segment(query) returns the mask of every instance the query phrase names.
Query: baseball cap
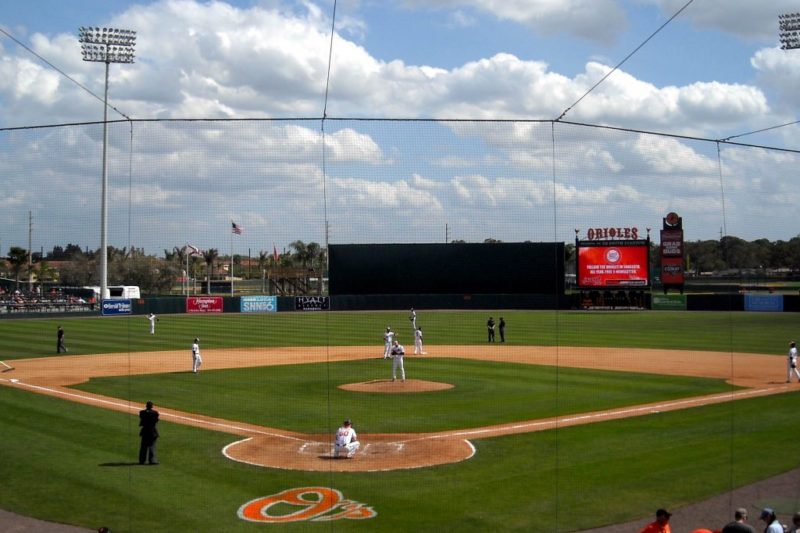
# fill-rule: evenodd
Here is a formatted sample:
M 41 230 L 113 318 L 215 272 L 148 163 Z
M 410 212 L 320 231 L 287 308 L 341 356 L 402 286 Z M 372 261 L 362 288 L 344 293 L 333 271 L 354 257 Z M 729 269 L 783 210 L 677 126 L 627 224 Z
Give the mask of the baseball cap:
M 738 518 L 745 518 L 748 516 L 748 512 L 746 508 L 737 508 L 735 511 L 735 517 Z
M 345 419 L 343 423 L 345 425 L 351 425 L 351 420 L 349 419 Z
M 763 508 L 760 515 L 760 518 L 763 519 L 767 518 L 774 514 L 774 512 L 772 508 Z
M 658 509 L 656 512 L 656 517 L 659 517 L 664 516 L 668 518 L 672 516 L 672 513 L 671 513 L 664 509 Z

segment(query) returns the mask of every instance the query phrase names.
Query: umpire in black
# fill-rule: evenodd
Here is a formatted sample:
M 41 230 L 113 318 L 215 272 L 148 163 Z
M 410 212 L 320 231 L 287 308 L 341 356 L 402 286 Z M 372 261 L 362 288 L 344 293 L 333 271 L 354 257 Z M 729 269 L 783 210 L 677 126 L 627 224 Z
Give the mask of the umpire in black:
M 159 420 L 159 415 L 158 411 L 154 410 L 152 401 L 147 401 L 146 409 L 139 411 L 139 421 L 141 441 L 139 455 L 139 464 L 145 464 L 146 459 L 152 465 L 158 464 L 156 449 L 156 445 L 159 434 L 156 426 Z

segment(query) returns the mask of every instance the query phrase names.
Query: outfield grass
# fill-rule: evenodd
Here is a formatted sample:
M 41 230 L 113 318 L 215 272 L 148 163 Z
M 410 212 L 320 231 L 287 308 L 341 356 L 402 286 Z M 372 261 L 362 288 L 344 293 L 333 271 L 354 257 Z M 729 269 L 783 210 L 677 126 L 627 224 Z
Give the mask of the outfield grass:
M 93 527 L 108 525 L 114 532 L 210 532 L 264 531 L 267 526 L 242 522 L 235 513 L 243 503 L 290 488 L 316 485 L 337 488 L 349 499 L 372 506 L 379 514 L 372 520 L 280 525 L 280 531 L 336 530 L 373 531 L 570 531 L 649 516 L 656 507 L 674 508 L 800 466 L 800 456 L 793 452 L 800 437 L 793 420 L 800 394 L 794 393 L 569 428 L 474 441 L 478 454 L 466 462 L 421 469 L 378 473 L 293 472 L 249 466 L 224 459 L 220 449 L 238 437 L 161 421 L 160 467 L 133 467 L 139 445 L 135 417 L 0 386 L 0 426 L 3 432 L 0 507 L 32 516 Z M 376 359 L 334 363 L 97 379 L 80 387 L 140 403 L 148 399 L 183 410 L 307 432 L 330 431 L 345 415 L 355 418 L 362 432 L 430 431 L 530 419 L 732 389 L 720 381 L 445 359 L 408 359 L 409 377 L 456 384 L 453 390 L 407 395 L 383 395 L 341 391 L 337 384 L 388 377 L 389 363 L 378 359 L 385 325 L 392 325 L 406 344 L 411 345 L 411 329 L 405 312 L 283 314 L 270 315 L 162 316 L 152 337 L 145 317 L 0 320 L 0 359 L 54 356 L 56 325 L 65 326 L 70 354 L 179 350 L 187 351 L 193 337 L 200 335 L 203 348 L 282 346 L 375 345 Z M 614 346 L 749 352 L 783 356 L 797 324 L 791 313 L 618 312 L 426 312 L 417 311 L 428 344 L 483 344 L 487 315 L 506 317 L 509 345 Z
M 384 328 L 391 324 L 405 345 L 413 345 L 412 330 L 405 312 L 332 312 L 328 313 L 284 313 L 255 315 L 233 314 L 209 316 L 161 315 L 155 336 L 148 335 L 149 323 L 144 316 L 104 318 L 100 317 L 63 319 L 0 320 L 0 358 L 7 359 L 49 356 L 55 355 L 57 326 L 62 325 L 66 331 L 66 342 L 71 354 L 79 354 L 188 349 L 194 337 L 200 336 L 203 348 L 245 347 L 375 345 L 379 354 Z M 418 324 L 423 327 L 425 342 L 430 345 L 443 344 L 471 345 L 486 343 L 485 324 L 489 314 L 506 317 L 508 345 L 579 346 L 607 346 L 728 351 L 783 355 L 790 340 L 798 334 L 796 315 L 792 313 L 628 311 L 615 312 L 547 311 L 484 311 L 478 312 L 418 311 Z

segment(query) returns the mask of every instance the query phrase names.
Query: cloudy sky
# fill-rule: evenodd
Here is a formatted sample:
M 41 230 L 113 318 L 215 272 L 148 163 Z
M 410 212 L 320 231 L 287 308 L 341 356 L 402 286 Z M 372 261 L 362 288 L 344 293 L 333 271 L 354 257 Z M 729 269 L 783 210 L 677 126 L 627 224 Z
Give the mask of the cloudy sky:
M 137 30 L 136 63 L 110 67 L 109 103 L 109 244 L 136 245 L 154 254 L 187 243 L 244 253 L 284 248 L 292 240 L 325 242 L 326 225 L 331 243 L 404 242 L 566 240 L 589 227 L 658 227 L 667 211 L 682 214 L 688 240 L 716 238 L 723 234 L 748 238 L 788 239 L 798 234 L 798 126 L 793 124 L 800 99 L 800 51 L 782 51 L 778 39 L 778 16 L 798 7 L 788 0 L 392 0 L 348 0 L 332 1 L 239 0 L 226 2 L 89 0 L 10 2 L 0 16 L 0 253 L 14 245 L 27 246 L 30 212 L 35 250 L 69 242 L 96 249 L 99 244 L 103 64 L 81 61 L 78 26 L 110 26 Z M 777 148 L 770 150 L 713 142 L 733 137 L 736 142 Z M 246 228 L 243 236 L 230 236 L 231 219 Z M 608 73 L 634 51 L 616 72 Z

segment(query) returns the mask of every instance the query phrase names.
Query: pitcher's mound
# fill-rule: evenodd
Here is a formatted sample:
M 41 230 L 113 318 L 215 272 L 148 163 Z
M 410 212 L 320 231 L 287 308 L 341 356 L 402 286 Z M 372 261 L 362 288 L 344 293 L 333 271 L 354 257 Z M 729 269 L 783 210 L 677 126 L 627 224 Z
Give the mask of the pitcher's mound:
M 452 384 L 428 381 L 422 380 L 408 379 L 406 381 L 386 379 L 387 380 L 376 380 L 364 382 L 347 384 L 339 386 L 340 389 L 361 392 L 386 393 L 408 393 L 438 391 L 454 388 Z

